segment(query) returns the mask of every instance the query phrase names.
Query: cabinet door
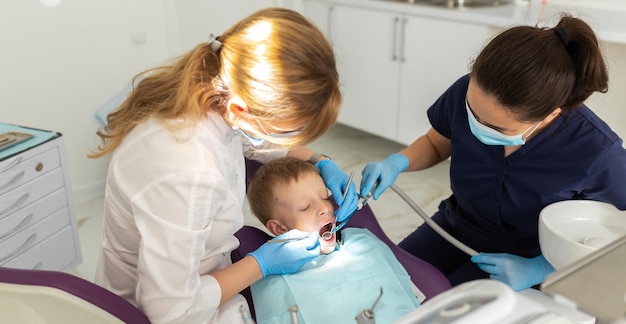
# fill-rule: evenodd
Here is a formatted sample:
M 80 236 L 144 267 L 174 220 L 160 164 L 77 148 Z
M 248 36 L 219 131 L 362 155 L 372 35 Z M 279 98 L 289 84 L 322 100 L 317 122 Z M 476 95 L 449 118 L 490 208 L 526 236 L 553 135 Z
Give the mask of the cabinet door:
M 430 127 L 426 111 L 449 86 L 460 77 L 470 71 L 470 65 L 474 57 L 482 48 L 483 44 L 487 42 L 490 32 L 488 27 L 479 25 L 413 16 L 402 17 L 401 26 L 401 34 L 403 34 L 403 41 L 400 53 L 402 62 L 400 72 L 400 101 L 398 113 L 398 132 L 397 141 L 407 145 L 426 132 Z
M 350 7 L 336 6 L 331 12 L 330 37 L 335 49 L 342 88 L 343 98 L 343 104 L 338 121 L 343 124 L 389 139 L 395 139 L 397 118 L 399 65 L 398 60 L 397 46 L 400 20 L 398 15 L 390 13 Z

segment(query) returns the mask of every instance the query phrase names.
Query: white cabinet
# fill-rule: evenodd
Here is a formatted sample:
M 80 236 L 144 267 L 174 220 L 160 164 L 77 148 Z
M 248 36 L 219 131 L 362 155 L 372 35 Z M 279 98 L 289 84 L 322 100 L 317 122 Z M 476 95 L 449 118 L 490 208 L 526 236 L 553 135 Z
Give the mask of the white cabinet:
M 53 270 L 58 271 L 69 271 L 81 262 L 81 254 L 70 188 L 62 136 L 58 133 L 53 133 L 50 137 L 35 145 L 7 155 L 7 151 L 0 151 L 5 154 L 0 157 L 0 266 L 13 268 Z M 34 137 L 28 141 L 37 141 Z
M 398 86 L 400 65 L 399 60 L 400 21 L 400 17 L 393 13 L 376 11 L 365 9 L 340 6 L 335 6 L 330 15 L 330 34 L 336 54 L 343 94 L 343 105 L 338 121 L 345 124 L 379 136 L 395 140 L 397 127 L 399 94 Z
M 402 13 L 391 10 L 385 11 L 310 0 L 305 3 L 305 14 L 326 32 L 335 49 L 342 88 L 344 102 L 338 121 L 343 124 L 404 144 L 409 144 L 430 127 L 426 113 L 431 104 L 458 78 L 468 72 L 471 60 L 490 35 L 490 29 L 486 26 L 438 19 Z
M 398 114 L 396 140 L 401 143 L 410 144 L 419 136 L 425 133 L 431 127 L 425 112 L 453 82 L 470 71 L 470 65 L 473 60 L 490 36 L 490 28 L 486 26 L 452 21 L 420 17 L 402 16 L 401 20 L 402 36 L 399 61 L 400 66 Z

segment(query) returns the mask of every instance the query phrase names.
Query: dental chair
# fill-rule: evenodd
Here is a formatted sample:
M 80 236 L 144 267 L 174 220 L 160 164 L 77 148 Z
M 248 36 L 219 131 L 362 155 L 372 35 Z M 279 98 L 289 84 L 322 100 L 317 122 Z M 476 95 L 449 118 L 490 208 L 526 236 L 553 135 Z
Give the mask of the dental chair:
M 396 257 L 410 276 L 412 281 L 421 291 L 426 297 L 425 302 L 437 295 L 451 288 L 451 285 L 446 276 L 436 268 L 430 264 L 410 254 L 396 245 L 384 232 L 369 205 L 366 205 L 354 215 L 346 225 L 346 227 L 351 227 L 366 228 L 388 245 Z M 240 242 L 240 246 L 230 254 L 233 263 L 243 258 L 246 254 L 255 250 L 272 237 L 262 230 L 255 227 L 245 225 L 245 226 L 234 234 Z M 246 160 L 246 184 L 250 181 L 261 164 L 252 160 Z M 253 318 L 255 315 L 250 288 L 246 288 L 241 294 L 245 297 L 249 305 Z
M 53 271 L 4 268 L 0 267 L 0 313 L 2 317 L 1 323 L 47 323 L 51 324 L 80 323 L 100 324 L 109 323 L 149 323 L 147 317 L 136 307 L 119 296 L 93 283 L 68 273 Z

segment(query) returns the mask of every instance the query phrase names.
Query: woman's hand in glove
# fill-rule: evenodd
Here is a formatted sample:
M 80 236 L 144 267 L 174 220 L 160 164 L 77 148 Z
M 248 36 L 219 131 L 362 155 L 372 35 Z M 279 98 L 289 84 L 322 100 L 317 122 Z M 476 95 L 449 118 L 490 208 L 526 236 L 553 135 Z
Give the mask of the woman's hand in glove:
M 477 264 L 480 269 L 490 274 L 490 279 L 498 280 L 507 284 L 513 289 L 517 291 L 532 287 L 543 282 L 547 275 L 555 271 L 553 267 L 548 262 L 543 255 L 532 258 L 526 258 L 506 253 L 481 253 L 477 256 L 472 256 L 471 261 Z
M 295 238 L 300 239 L 291 241 L 275 243 L 267 242 L 256 250 L 247 254 L 255 258 L 260 267 L 264 277 L 270 275 L 294 273 L 301 269 L 305 264 L 320 255 L 319 233 L 315 232 L 311 233 L 302 232 L 294 229 L 278 236 L 274 239 L 288 239 Z
M 318 168 L 326 186 L 331 192 L 334 199 L 338 206 L 343 206 L 337 210 L 337 222 L 342 222 L 357 209 L 358 201 L 358 197 L 355 185 L 353 181 L 347 189 L 349 177 L 331 160 L 322 160 L 316 163 L 316 167 Z M 345 200 L 341 200 L 346 189 L 348 191 Z
M 366 196 L 375 187 L 373 194 L 373 197 L 376 201 L 384 191 L 394 183 L 399 174 L 407 169 L 409 165 L 409 160 L 405 155 L 398 153 L 389 156 L 382 161 L 368 163 L 362 172 L 361 189 L 361 196 Z

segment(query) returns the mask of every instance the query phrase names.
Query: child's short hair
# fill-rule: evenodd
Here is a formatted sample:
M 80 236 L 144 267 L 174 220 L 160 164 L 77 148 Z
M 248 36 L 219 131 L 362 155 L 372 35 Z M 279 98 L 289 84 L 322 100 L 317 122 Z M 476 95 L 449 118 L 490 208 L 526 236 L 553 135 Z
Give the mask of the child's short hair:
M 286 184 L 292 181 L 297 181 L 300 176 L 311 173 L 319 174 L 318 170 L 312 163 L 295 158 L 289 157 L 284 157 L 263 165 L 259 168 L 248 186 L 247 193 L 248 200 L 253 214 L 265 225 L 272 217 L 274 201 L 273 189 L 279 184 Z

